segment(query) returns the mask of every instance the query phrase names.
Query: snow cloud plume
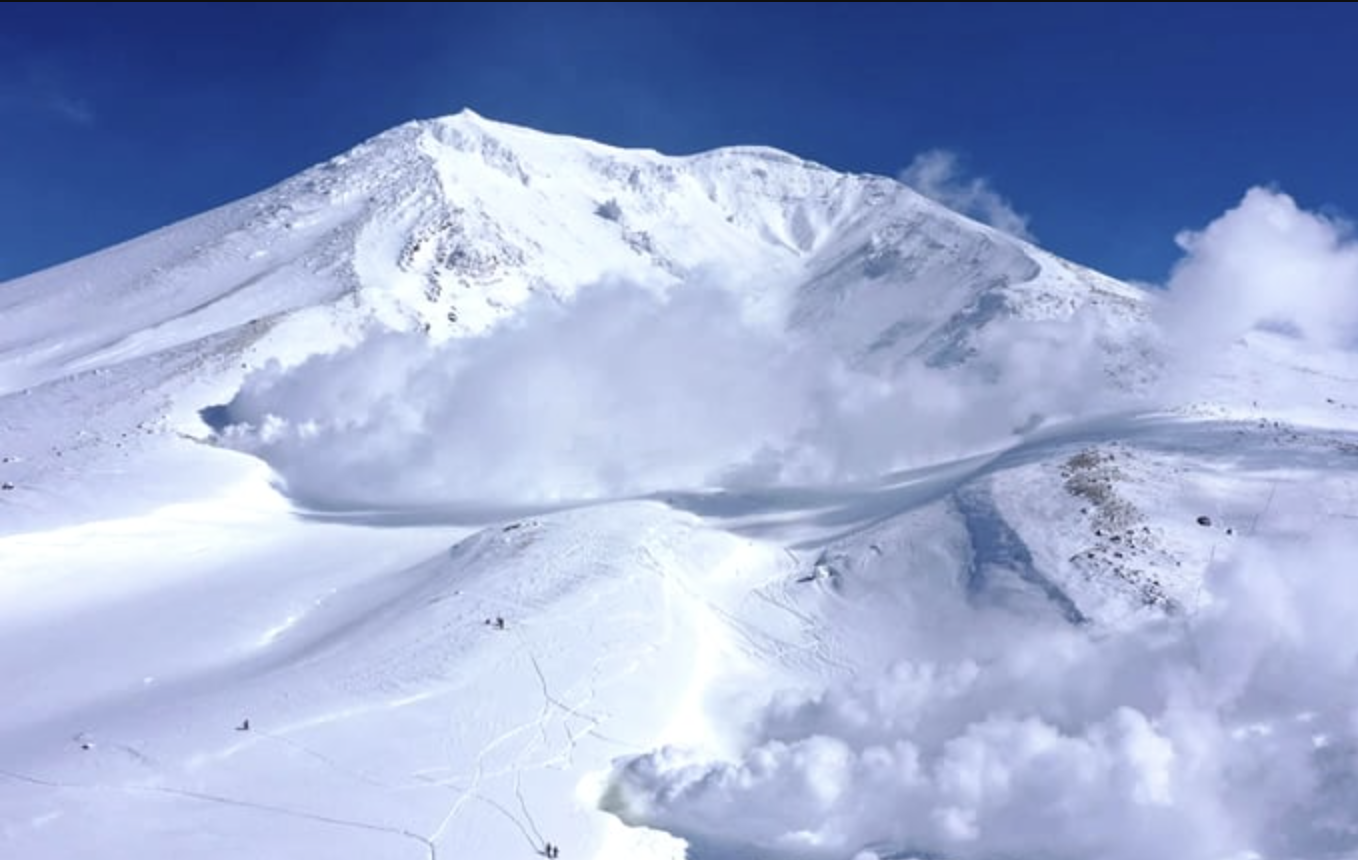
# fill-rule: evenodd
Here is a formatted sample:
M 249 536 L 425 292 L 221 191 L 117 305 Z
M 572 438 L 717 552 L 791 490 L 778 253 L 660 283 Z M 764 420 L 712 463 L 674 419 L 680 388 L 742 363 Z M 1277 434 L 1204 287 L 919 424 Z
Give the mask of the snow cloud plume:
M 955 153 L 942 149 L 932 149 L 919 154 L 900 174 L 900 180 L 920 193 L 952 209 L 1012 235 L 1030 241 L 1034 239 L 1028 228 L 1028 217 L 1020 213 L 982 177 L 968 177 Z
M 1099 860 L 1353 857 L 1358 849 L 1358 644 L 1347 631 L 1358 608 L 1357 540 L 1345 533 L 1263 541 L 1230 562 L 1210 569 L 1204 604 L 1195 615 L 1096 640 L 1075 628 L 1053 629 L 981 659 L 903 663 L 885 677 L 855 680 L 814 694 L 784 695 L 766 707 L 739 756 L 724 761 L 674 747 L 619 761 L 602 804 L 628 823 L 658 827 L 690 841 L 693 857 L 982 859 L 1000 857 Z
M 1047 416 L 1078 411 L 1099 387 L 1098 362 L 1069 360 L 1074 348 L 1094 349 L 1094 321 L 1080 317 L 1071 323 L 998 321 L 980 336 L 981 357 L 963 367 L 939 369 L 912 362 L 878 373 L 859 369 L 780 325 L 747 320 L 733 292 L 689 282 L 662 294 L 631 284 L 593 285 L 565 304 L 543 299 L 521 310 L 513 320 L 483 336 L 434 345 L 418 334 L 376 334 L 351 350 L 316 358 L 288 371 L 274 366 L 252 376 L 225 410 L 223 442 L 267 459 L 299 500 L 330 506 L 456 502 L 534 503 L 715 486 L 816 482 L 866 478 L 1012 440 L 1015 431 Z
M 1350 349 L 1358 346 L 1358 245 L 1348 224 L 1300 209 L 1289 195 L 1262 188 L 1252 188 L 1240 203 L 1199 232 L 1182 232 L 1177 241 L 1186 253 L 1169 280 L 1168 296 L 1160 310 L 1161 322 L 1178 348 L 1196 351 L 1217 350 L 1252 330 L 1263 327 L 1287 333 L 1315 347 Z

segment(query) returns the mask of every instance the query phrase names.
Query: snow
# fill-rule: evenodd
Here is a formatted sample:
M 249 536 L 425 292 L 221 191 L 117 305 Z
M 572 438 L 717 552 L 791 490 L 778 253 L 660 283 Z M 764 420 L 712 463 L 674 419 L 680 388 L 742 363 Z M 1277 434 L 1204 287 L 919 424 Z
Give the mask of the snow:
M 1184 243 L 1187 257 L 1163 294 L 1124 285 L 956 214 L 887 179 L 843 175 L 778 151 L 747 146 L 679 158 L 542 134 L 466 114 L 402 126 L 254 197 L 0 288 L 0 746 L 0 854 L 18 857 L 516 857 L 556 843 L 569 858 L 1327 858 L 1358 857 L 1358 654 L 1353 643 L 1358 397 L 1352 242 L 1341 226 L 1263 190 Z

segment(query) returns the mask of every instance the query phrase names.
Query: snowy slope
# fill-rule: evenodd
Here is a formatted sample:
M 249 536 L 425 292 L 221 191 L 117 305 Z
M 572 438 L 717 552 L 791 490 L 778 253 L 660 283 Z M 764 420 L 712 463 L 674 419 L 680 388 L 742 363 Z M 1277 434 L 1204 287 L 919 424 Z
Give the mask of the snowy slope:
M 528 857 L 555 842 L 569 858 L 892 857 L 1358 857 L 1354 754 L 1356 656 L 1344 633 L 1358 456 L 1358 363 L 1343 349 L 1307 349 L 1276 329 L 1233 340 L 1209 366 L 1187 368 L 1154 324 L 1160 299 L 964 218 L 883 177 L 844 175 L 778 151 L 744 146 L 680 158 L 542 134 L 464 114 L 401 126 L 263 193 L 70 264 L 0 285 L 0 770 L 0 855 L 20 857 Z

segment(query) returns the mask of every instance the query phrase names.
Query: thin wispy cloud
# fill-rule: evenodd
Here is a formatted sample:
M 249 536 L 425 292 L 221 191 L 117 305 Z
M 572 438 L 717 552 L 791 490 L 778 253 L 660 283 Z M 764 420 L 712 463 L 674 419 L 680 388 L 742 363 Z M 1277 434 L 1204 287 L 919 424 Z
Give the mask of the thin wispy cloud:
M 0 53 L 8 55 L 8 60 L 0 60 L 0 114 L 21 115 L 51 119 L 79 126 L 88 126 L 97 122 L 97 114 L 91 101 L 82 95 L 70 83 L 68 74 L 62 71 L 61 65 L 48 57 L 39 57 L 23 53 L 12 42 L 0 41 Z
M 60 92 L 50 92 L 37 97 L 34 106 L 43 113 L 74 125 L 85 126 L 93 125 L 98 117 L 89 101 Z
M 994 189 L 986 177 L 968 176 L 957 154 L 945 149 L 932 149 L 919 154 L 900 174 L 899 180 L 926 196 L 954 210 L 1022 239 L 1031 241 L 1035 238 L 1028 228 L 1028 217 L 1015 209 L 1010 202 Z

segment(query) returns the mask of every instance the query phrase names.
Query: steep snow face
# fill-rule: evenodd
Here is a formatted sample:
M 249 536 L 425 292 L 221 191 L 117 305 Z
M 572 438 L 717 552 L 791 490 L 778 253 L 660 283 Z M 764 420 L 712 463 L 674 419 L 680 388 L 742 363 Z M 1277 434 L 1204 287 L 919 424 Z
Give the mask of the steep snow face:
M 733 147 L 682 159 L 559 138 L 464 115 L 406 127 L 369 145 L 385 154 L 379 194 L 391 196 L 363 229 L 354 263 L 361 285 L 386 293 L 433 332 L 481 331 L 537 292 L 565 299 L 582 286 L 615 279 L 657 289 L 695 280 L 736 293 L 751 312 L 796 329 L 812 329 L 840 355 L 894 359 L 919 352 L 938 365 L 967 359 L 971 337 L 994 318 L 1065 319 L 1086 306 L 1119 320 L 1138 317 L 1141 296 L 1129 288 L 1056 260 L 1030 246 L 958 216 L 888 179 L 843 175 L 775 150 Z M 361 190 L 368 187 L 374 172 L 359 168 L 352 173 Z M 347 187 L 344 197 L 367 192 Z

